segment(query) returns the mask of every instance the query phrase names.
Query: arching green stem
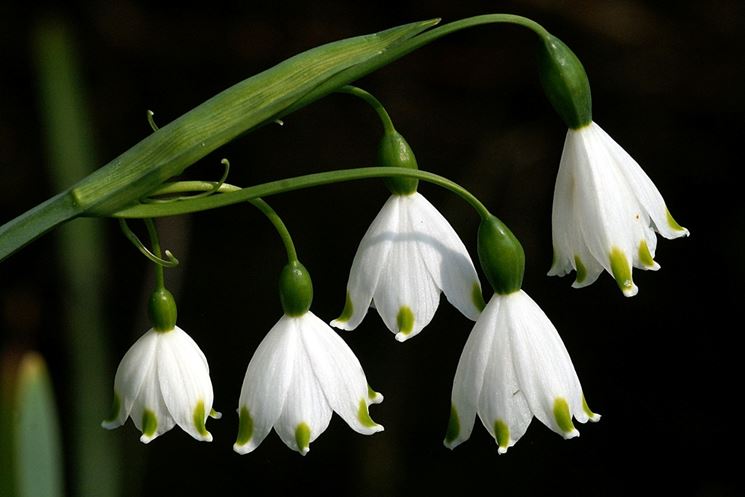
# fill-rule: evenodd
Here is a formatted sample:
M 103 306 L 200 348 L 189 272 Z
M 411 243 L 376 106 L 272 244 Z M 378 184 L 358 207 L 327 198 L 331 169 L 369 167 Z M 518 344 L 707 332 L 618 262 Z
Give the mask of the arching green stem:
M 259 209 L 268 219 L 272 224 L 280 237 L 287 253 L 288 262 L 298 262 L 296 250 L 288 229 L 280 217 L 267 202 L 260 198 L 254 198 L 247 201 Z
M 386 133 L 391 133 L 395 131 L 391 118 L 380 101 L 370 93 L 358 87 L 347 85 L 339 89 L 338 92 L 352 95 L 363 100 L 373 108 L 378 115 L 381 122 Z
M 158 258 L 162 258 L 161 249 L 159 238 L 155 224 L 152 218 L 146 218 L 144 221 L 147 229 L 151 244 L 153 254 Z M 155 262 L 155 289 L 156 291 L 165 289 L 164 271 L 164 265 Z
M 413 177 L 443 187 L 459 196 L 475 209 L 482 219 L 487 219 L 492 215 L 479 199 L 462 186 L 442 176 L 426 171 L 394 167 L 365 167 L 316 173 L 279 180 L 239 189 L 231 185 L 224 185 L 219 189 L 225 193 L 193 199 L 188 199 L 167 203 L 151 203 L 135 205 L 112 214 L 114 217 L 127 218 L 161 217 L 202 211 L 296 190 L 355 180 L 390 177 Z M 170 195 L 214 188 L 213 182 L 187 182 L 171 183 L 153 192 L 151 196 Z

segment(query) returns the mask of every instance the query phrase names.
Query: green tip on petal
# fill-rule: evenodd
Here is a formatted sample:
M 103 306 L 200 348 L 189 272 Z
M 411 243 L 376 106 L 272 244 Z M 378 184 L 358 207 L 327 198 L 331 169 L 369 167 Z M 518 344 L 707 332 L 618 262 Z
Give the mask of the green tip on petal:
M 584 396 L 583 394 L 582 397 L 582 408 L 586 415 L 589 417 L 590 421 L 596 422 L 600 420 L 601 416 L 599 414 L 595 413 L 590 409 Z
M 351 299 L 349 292 L 347 292 L 346 295 L 345 304 L 341 314 L 335 321 L 342 322 L 347 322 L 352 316 L 354 312 L 354 306 Z
M 409 334 L 413 331 L 414 327 L 415 317 L 411 309 L 407 306 L 402 306 L 399 310 L 397 317 L 397 325 L 400 333 L 405 336 Z
M 367 404 L 364 399 L 360 399 L 359 406 L 357 416 L 359 422 L 364 426 L 368 428 L 373 428 L 379 426 L 376 422 L 373 421 L 369 414 L 368 408 Z
M 368 384 L 367 386 L 367 390 L 368 400 L 373 403 L 378 403 L 382 402 L 383 398 L 383 396 L 381 393 L 377 392 Z
M 452 444 L 458 437 L 460 432 L 460 426 L 458 414 L 456 409 L 454 405 L 451 405 L 451 411 L 447 429 L 445 437 L 445 443 L 448 445 Z
M 194 410 L 193 417 L 193 422 L 196 428 L 198 433 L 203 437 L 211 439 L 211 434 L 207 430 L 205 425 L 206 419 L 206 412 L 204 403 L 201 399 L 197 404 Z
M 151 439 L 155 434 L 157 430 L 158 423 L 157 418 L 155 414 L 152 410 L 144 409 L 142 417 L 142 433 L 147 439 Z
M 639 246 L 638 255 L 640 263 L 646 267 L 653 268 L 659 267 L 655 262 L 647 244 L 646 240 L 642 240 Z
M 247 407 L 241 407 L 239 414 L 239 429 L 236 443 L 239 447 L 246 444 L 252 439 L 254 424 L 252 418 Z
M 472 296 L 472 301 L 475 306 L 479 311 L 483 311 L 486 305 L 479 283 L 474 283 L 472 287 L 472 291 L 471 298 Z
M 616 247 L 613 247 L 609 255 L 611 270 L 618 286 L 624 294 L 625 296 L 630 297 L 636 295 L 637 291 L 637 287 L 633 283 L 631 267 L 627 258 L 623 251 Z
M 572 418 L 567 401 L 561 397 L 557 397 L 554 402 L 553 414 L 558 427 L 562 432 L 565 438 L 570 438 L 578 435 L 578 433 L 572 422 Z
M 670 210 L 665 210 L 666 215 L 666 219 L 669 227 L 674 230 L 676 231 L 680 231 L 684 232 L 688 235 L 688 230 L 680 225 L 678 224 L 669 211 Z
M 115 391 L 110 414 L 110 416 L 104 420 L 104 423 L 112 423 L 116 421 L 119 417 L 120 412 L 121 408 L 121 399 L 118 393 Z
M 575 255 L 574 259 L 576 271 L 576 277 L 575 279 L 576 283 L 582 283 L 586 279 L 587 275 L 587 271 L 585 266 L 582 262 L 579 256 Z
M 304 455 L 309 451 L 309 445 L 311 436 L 311 432 L 310 428 L 306 423 L 302 422 L 297 427 L 295 431 L 295 438 L 297 446 L 299 451 Z
M 502 454 L 506 452 L 509 446 L 510 436 L 509 426 L 505 422 L 501 420 L 496 420 L 494 424 L 494 434 L 499 448 L 498 452 Z

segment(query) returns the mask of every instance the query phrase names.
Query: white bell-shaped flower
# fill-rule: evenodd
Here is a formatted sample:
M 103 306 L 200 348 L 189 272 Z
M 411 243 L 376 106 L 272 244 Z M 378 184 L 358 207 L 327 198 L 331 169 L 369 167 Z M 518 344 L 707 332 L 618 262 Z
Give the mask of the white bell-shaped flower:
M 239 400 L 239 431 L 234 450 L 242 455 L 252 451 L 263 441 L 273 426 L 285 445 L 305 455 L 309 450 L 309 445 L 327 429 L 333 411 L 343 418 L 352 429 L 361 434 L 370 434 L 382 431 L 383 427 L 370 418 L 368 410 L 370 404 L 382 402 L 383 396 L 370 389 L 359 361 L 343 340 L 326 323 L 308 311 L 296 317 L 284 315 L 268 333 L 255 352 L 247 368 Z
M 137 340 L 124 356 L 117 370 L 114 385 L 114 402 L 112 416 L 101 424 L 104 428 L 113 429 L 125 424 L 127 417 L 131 417 L 136 427 L 142 432 L 141 441 L 147 443 L 169 430 L 176 424 L 197 440 L 212 441 L 212 436 L 205 427 L 207 416 L 220 417 L 212 410 L 213 392 L 207 360 L 195 341 L 178 326 L 166 331 L 150 330 Z
M 657 243 L 655 231 L 669 239 L 688 235 L 689 231 L 681 226 L 674 220 L 658 190 L 636 161 L 593 121 L 588 125 L 568 131 L 555 186 L 552 219 L 554 261 L 548 274 L 562 276 L 573 270 L 577 271 L 573 287 L 584 287 L 595 281 L 603 269 L 612 274 L 625 296 L 634 296 L 638 290 L 632 279 L 632 267 L 657 271 L 660 266 L 653 260 Z
M 347 330 L 355 329 L 365 316 L 372 303 L 389 329 L 400 342 L 417 335 L 431 320 L 439 304 L 441 290 L 453 305 L 471 320 L 476 320 L 483 305 L 479 280 L 467 250 L 455 231 L 437 209 L 418 192 L 403 195 L 394 193 L 384 205 L 363 237 L 353 261 L 348 282 L 346 303 L 341 316 L 331 322 L 332 326 Z
M 592 412 L 585 401 L 580 384 L 568 353 L 555 328 L 537 304 L 524 291 L 520 290 L 506 295 L 494 294 L 474 326 L 461 355 L 453 384 L 451 414 L 445 445 L 452 449 L 469 438 L 477 415 L 498 444 L 498 453 L 504 453 L 522 437 L 534 416 L 551 429 L 568 439 L 580 435 L 572 423 L 572 417 L 582 423 L 599 420 L 601 416 Z

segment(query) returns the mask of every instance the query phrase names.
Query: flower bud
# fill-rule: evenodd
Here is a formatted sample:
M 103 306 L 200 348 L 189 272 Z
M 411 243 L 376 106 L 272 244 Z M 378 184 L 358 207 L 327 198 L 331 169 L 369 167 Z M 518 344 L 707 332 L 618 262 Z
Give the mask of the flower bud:
M 378 147 L 378 165 L 384 166 L 410 168 L 416 170 L 418 167 L 413 151 L 403 136 L 396 131 L 392 129 L 386 131 Z M 393 194 L 404 195 L 408 195 L 416 191 L 419 179 L 407 177 L 393 177 L 384 179 L 386 185 Z
M 592 108 L 591 93 L 588 79 L 582 64 L 573 52 L 562 42 L 557 38 L 547 33 L 541 40 L 538 52 L 539 75 L 544 91 L 554 108 L 567 125 L 572 129 L 578 129 L 592 122 Z
M 173 330 L 176 324 L 177 318 L 177 309 L 174 298 L 170 291 L 164 288 L 158 288 L 151 295 L 149 303 L 149 314 L 153 327 L 156 331 L 165 332 Z
M 309 309 L 311 305 L 313 297 L 313 291 L 312 282 L 309 274 L 305 267 L 298 261 L 290 261 L 283 269 L 280 275 L 279 282 L 279 287 L 280 299 L 284 313 L 288 316 L 296 317 L 305 314 Z
M 481 220 L 478 232 L 478 253 L 482 269 L 496 294 L 506 295 L 521 289 L 524 270 L 524 252 L 520 243 L 506 225 L 494 216 Z

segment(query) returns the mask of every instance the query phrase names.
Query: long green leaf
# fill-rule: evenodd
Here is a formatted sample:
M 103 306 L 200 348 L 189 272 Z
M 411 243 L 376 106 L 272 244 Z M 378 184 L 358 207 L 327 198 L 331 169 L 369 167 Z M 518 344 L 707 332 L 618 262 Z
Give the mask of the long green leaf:
M 71 188 L 0 227 L 0 261 L 53 227 L 82 214 L 106 216 L 135 202 L 169 178 L 179 173 L 207 154 L 235 138 L 282 115 L 305 95 L 344 70 L 361 63 L 412 37 L 435 24 L 437 20 L 412 23 L 373 34 L 346 39 L 317 47 L 297 55 L 222 92 L 152 134 Z

